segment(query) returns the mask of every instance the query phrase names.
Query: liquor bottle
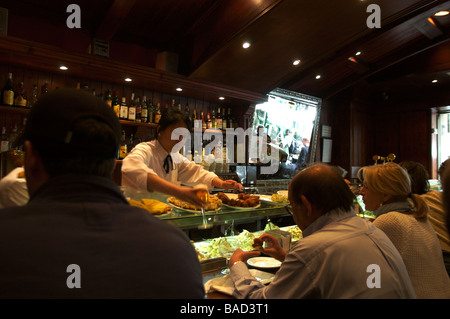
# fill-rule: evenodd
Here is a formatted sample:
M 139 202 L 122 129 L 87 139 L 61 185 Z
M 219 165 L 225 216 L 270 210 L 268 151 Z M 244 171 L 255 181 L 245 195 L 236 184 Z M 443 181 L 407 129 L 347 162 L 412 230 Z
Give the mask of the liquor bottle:
M 17 90 L 16 97 L 15 96 L 14 104 L 15 106 L 24 107 L 27 105 L 27 99 L 24 91 L 24 87 L 23 82 L 20 82 L 19 86 Z
M 185 113 L 186 115 L 189 119 L 191 121 L 193 120 L 191 115 L 190 113 L 190 109 L 188 104 L 186 102 L 185 109 Z M 181 103 L 180 106 L 181 108 Z
M 211 128 L 213 127 L 213 123 L 210 116 L 210 113 L 207 113 L 207 124 L 206 122 L 207 129 Z
M 0 152 L 6 152 L 8 151 L 10 147 L 9 146 L 9 141 L 8 137 L 6 133 L 6 127 L 4 126 L 3 125 L 2 132 L 0 143 Z
M 225 108 L 222 108 L 223 112 L 222 121 L 222 130 L 225 131 L 228 126 L 227 127 L 228 123 L 228 115 L 227 117 Z
M 131 95 L 131 99 L 130 104 L 128 108 L 128 120 L 131 121 L 135 121 L 136 119 L 136 104 L 134 91 Z
M 207 129 L 207 125 L 205 120 L 203 111 L 201 112 L 202 128 L 203 130 Z
M 166 112 L 167 113 L 169 109 L 169 104 L 166 102 L 164 107 L 162 111 L 161 110 L 161 115 L 162 117 L 165 116 Z
M 222 130 L 223 126 L 223 121 L 221 113 L 221 109 L 219 105 L 218 109 L 216 121 L 216 125 L 217 129 Z
M 172 99 L 171 105 L 170 109 L 173 110 L 175 110 L 175 99 Z
M 139 97 L 137 97 L 136 100 L 136 117 L 135 121 L 137 122 L 141 122 L 142 112 L 142 108 L 143 102 L 141 102 Z M 146 103 L 143 104 L 146 105 Z
M 48 85 L 49 84 L 45 83 L 44 84 L 41 88 L 41 95 L 48 93 Z
M 120 119 L 125 120 L 129 119 L 128 118 L 128 107 L 126 103 L 126 98 L 124 97 L 122 97 L 122 102 L 120 106 Z
M 227 126 L 227 128 L 233 128 L 233 120 L 231 114 L 231 108 L 228 108 Z
M 212 123 L 212 127 L 210 128 L 217 128 L 217 124 L 216 117 L 215 108 L 212 108 L 212 115 L 211 119 Z
M 144 123 L 148 123 L 148 107 L 147 100 L 146 96 L 143 96 L 143 98 L 141 108 L 141 122 Z
M 28 103 L 27 107 L 30 108 L 37 102 L 38 98 L 38 93 L 37 85 L 33 85 L 32 94 L 31 98 L 32 99 L 28 100 Z
M 161 112 L 160 102 L 157 103 L 156 111 L 154 117 L 154 123 L 157 124 L 158 124 L 160 120 L 162 115 Z
M 192 116 L 192 120 L 194 121 L 198 119 L 197 113 L 197 109 L 195 105 L 193 111 Z
M 154 123 L 155 113 L 155 109 L 151 99 L 149 99 L 148 106 L 148 123 Z
M 127 145 L 127 154 L 131 152 L 131 151 L 134 147 L 134 142 L 133 133 L 132 135 L 131 133 L 130 138 Z
M 14 90 L 12 84 L 12 73 L 8 73 L 8 78 L 5 85 L 3 89 L 3 104 L 11 106 L 13 106 L 14 102 Z
M 112 101 L 111 90 L 108 89 L 105 95 L 105 101 L 111 108 L 112 106 Z
M 114 111 L 118 118 L 120 118 L 120 107 L 118 95 L 118 91 L 115 91 L 114 98 L 113 96 L 112 103 L 112 107 Z
M 122 134 L 120 146 L 119 150 L 118 159 L 123 159 L 125 158 L 127 154 L 127 150 L 126 135 L 124 130 L 122 130 Z M 124 99 L 123 97 L 122 99 Z

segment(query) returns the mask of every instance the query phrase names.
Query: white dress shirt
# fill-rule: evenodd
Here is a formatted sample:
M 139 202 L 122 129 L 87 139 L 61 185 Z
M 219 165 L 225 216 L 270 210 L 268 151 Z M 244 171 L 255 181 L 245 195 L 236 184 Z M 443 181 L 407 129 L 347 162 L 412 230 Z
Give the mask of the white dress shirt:
M 147 175 L 152 174 L 156 175 L 165 180 L 177 185 L 182 183 L 187 185 L 204 184 L 211 188 L 213 187 L 212 182 L 217 175 L 204 169 L 200 166 L 184 157 L 179 153 L 170 153 L 173 163 L 171 169 L 167 174 L 163 167 L 165 159 L 169 154 L 156 139 L 152 141 L 140 143 L 124 158 L 122 165 L 122 186 L 130 187 L 147 192 Z M 156 191 L 157 185 L 150 187 Z
M 303 231 L 304 238 L 297 242 L 291 249 L 271 283 L 266 286 L 262 284 L 251 275 L 245 263 L 237 263 L 230 268 L 230 275 L 235 285 L 234 296 L 238 298 L 247 298 L 258 299 L 262 298 L 277 299 L 316 298 L 415 298 L 415 293 L 405 266 L 399 253 L 387 236 L 372 224 L 355 215 L 354 211 L 348 212 L 331 212 L 320 217 Z M 380 288 L 372 287 L 368 282 L 373 282 L 370 278 L 373 272 L 369 266 L 374 264 L 379 265 L 380 283 Z
M 18 173 L 24 173 L 24 167 L 17 167 L 0 180 L 0 208 L 5 208 L 15 206 L 21 206 L 26 204 L 29 200 L 29 196 L 25 177 L 19 177 Z

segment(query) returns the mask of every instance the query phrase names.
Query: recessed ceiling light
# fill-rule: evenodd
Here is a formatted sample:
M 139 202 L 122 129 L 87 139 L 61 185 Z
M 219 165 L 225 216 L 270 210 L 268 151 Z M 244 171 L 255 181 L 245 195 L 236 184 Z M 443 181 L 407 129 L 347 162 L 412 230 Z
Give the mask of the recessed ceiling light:
M 123 79 L 127 82 L 131 82 L 132 80 L 132 79 L 127 77 L 128 78 Z
M 243 48 L 246 49 L 250 47 L 250 43 L 248 42 L 244 42 L 242 45 Z
M 440 11 L 434 14 L 434 16 L 444 16 L 449 14 L 449 11 L 447 10 L 444 10 Z
M 320 73 L 318 76 L 317 74 L 315 78 L 317 79 L 317 80 L 321 78 L 321 77 Z
M 436 79 L 432 80 L 432 83 L 437 83 L 438 81 L 439 80 Z
M 302 60 L 298 59 L 293 61 L 293 65 L 298 65 L 302 62 L 300 61 Z
M 180 87 L 176 88 L 176 91 L 181 92 L 182 90 L 182 88 L 178 88 Z
M 64 71 L 69 69 L 67 68 L 69 67 L 67 67 L 63 65 L 64 66 L 60 66 L 60 70 L 64 70 Z
M 363 52 L 359 51 L 354 54 L 357 56 L 358 56 Z
M 225 98 L 221 96 L 220 98 L 219 96 L 219 100 L 224 100 Z

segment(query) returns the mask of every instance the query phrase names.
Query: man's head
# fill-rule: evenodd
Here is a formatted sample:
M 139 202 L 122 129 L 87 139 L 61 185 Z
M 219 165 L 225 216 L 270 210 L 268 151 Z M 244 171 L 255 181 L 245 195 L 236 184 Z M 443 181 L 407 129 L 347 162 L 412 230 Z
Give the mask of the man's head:
M 354 195 L 340 174 L 333 167 L 323 164 L 316 164 L 301 171 L 293 178 L 289 185 L 288 197 L 292 207 L 293 217 L 298 226 L 303 230 L 318 218 L 323 215 L 333 210 L 338 209 L 345 211 L 351 210 L 353 206 Z
M 115 159 L 120 143 L 121 133 L 120 124 L 117 117 L 111 108 L 102 100 L 87 92 L 73 89 L 59 89 L 41 97 L 37 103 L 33 106 L 29 113 L 23 136 L 25 151 L 25 169 L 30 195 L 47 179 L 58 175 L 71 173 L 78 174 L 90 174 L 110 177 L 114 166 Z

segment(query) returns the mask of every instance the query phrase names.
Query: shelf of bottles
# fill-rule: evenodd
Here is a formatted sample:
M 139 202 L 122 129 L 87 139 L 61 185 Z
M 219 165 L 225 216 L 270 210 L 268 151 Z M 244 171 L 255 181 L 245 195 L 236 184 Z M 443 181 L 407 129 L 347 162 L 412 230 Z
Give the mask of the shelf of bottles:
M 115 112 L 123 128 L 122 137 L 122 151 L 117 155 L 117 159 L 123 159 L 132 148 L 140 142 L 152 139 L 156 134 L 156 129 L 163 114 L 170 109 L 176 109 L 185 113 L 194 124 L 194 127 L 200 128 L 204 131 L 208 129 L 223 130 L 230 128 L 236 128 L 238 125 L 230 107 L 215 105 L 203 106 L 198 108 L 197 105 L 191 106 L 187 103 L 183 106 L 175 103 L 175 99 L 166 100 L 162 106 L 160 101 L 154 103 L 151 97 L 145 95 L 139 96 L 133 91 L 128 97 L 123 92 L 121 97 L 118 89 L 108 89 L 104 92 L 99 92 L 85 84 L 78 82 L 76 87 L 81 90 L 85 90 L 103 99 Z M 31 95 L 27 96 L 23 81 L 14 86 L 12 73 L 8 73 L 6 82 L 1 92 L 0 107 L 2 114 L 9 114 L 20 115 L 12 124 L 0 123 L 2 131 L 2 151 L 7 151 L 13 147 L 15 138 L 23 127 L 28 112 L 42 95 L 49 92 L 49 85 L 44 82 L 39 89 L 37 84 L 33 85 Z M 137 128 L 141 127 L 152 131 L 144 137 L 135 138 L 136 130 L 127 129 L 132 127 Z

